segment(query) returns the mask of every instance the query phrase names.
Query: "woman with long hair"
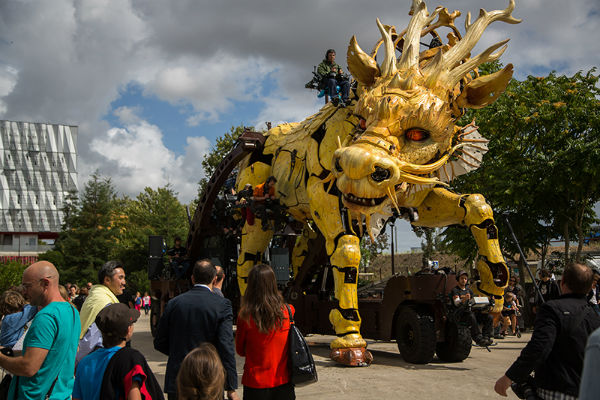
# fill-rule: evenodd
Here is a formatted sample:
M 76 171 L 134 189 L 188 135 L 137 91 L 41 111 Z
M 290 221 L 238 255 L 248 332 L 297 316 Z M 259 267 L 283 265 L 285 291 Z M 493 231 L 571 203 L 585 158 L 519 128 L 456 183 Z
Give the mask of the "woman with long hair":
M 236 350 L 239 355 L 246 357 L 242 382 L 244 386 L 243 400 L 295 400 L 294 386 L 290 381 L 290 373 L 288 365 L 288 334 L 290 327 L 290 320 L 288 310 L 282 296 L 278 290 L 275 274 L 270 266 L 265 264 L 258 264 L 252 268 L 249 274 L 245 294 L 242 299 L 237 323 L 236 344 Z M 290 304 L 292 314 L 294 309 Z
M 181 400 L 222 400 L 223 396 L 225 380 L 225 371 L 215 347 L 210 342 L 204 342 L 187 354 L 182 363 L 177 376 L 177 382 L 178 398 Z

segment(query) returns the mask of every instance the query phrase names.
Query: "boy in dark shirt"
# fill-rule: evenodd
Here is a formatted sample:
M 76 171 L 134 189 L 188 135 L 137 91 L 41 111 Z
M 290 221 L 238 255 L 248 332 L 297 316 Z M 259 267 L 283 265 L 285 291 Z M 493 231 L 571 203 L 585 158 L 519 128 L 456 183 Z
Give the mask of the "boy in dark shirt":
M 99 312 L 96 318 L 96 323 L 103 336 L 103 348 L 99 348 L 82 359 L 77 368 L 73 394 L 73 400 L 113 400 L 133 398 L 156 399 L 164 400 L 160 386 L 142 354 L 137 350 L 125 347 L 126 342 L 130 340 L 133 333 L 133 325 L 140 316 L 139 311 L 129 308 L 126 304 L 116 303 L 108 306 Z
M 490 337 L 491 332 L 486 332 L 486 337 L 483 336 L 476 318 L 469 306 L 469 302 L 474 296 L 473 292 L 468 286 L 467 288 L 468 275 L 466 271 L 459 271 L 457 277 L 458 285 L 451 290 L 450 294 L 452 305 L 459 320 L 464 323 L 470 325 L 471 331 L 471 336 L 477 345 L 482 346 L 488 346 L 493 343 Z

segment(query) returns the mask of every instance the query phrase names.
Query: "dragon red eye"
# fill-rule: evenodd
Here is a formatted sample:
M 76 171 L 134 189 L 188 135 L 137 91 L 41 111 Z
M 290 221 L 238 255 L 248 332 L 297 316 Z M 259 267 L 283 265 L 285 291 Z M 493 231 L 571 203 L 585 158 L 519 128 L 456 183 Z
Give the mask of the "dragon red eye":
M 366 129 L 366 120 L 364 118 L 360 118 L 359 123 L 360 128 L 364 130 Z
M 406 139 L 413 141 L 423 141 L 429 138 L 430 136 L 428 132 L 424 130 L 416 128 L 411 128 L 405 132 L 405 135 Z

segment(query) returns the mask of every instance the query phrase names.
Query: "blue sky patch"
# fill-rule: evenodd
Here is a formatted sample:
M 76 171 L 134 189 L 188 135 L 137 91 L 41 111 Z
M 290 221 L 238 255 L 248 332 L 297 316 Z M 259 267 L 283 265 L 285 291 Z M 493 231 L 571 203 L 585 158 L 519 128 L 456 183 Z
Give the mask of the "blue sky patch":
M 196 113 L 190 103 L 174 105 L 155 96 L 144 95 L 142 85 L 131 81 L 125 88 L 121 90 L 118 98 L 110 104 L 110 110 L 102 117 L 113 127 L 125 128 L 114 111 L 121 107 L 128 107 L 136 110 L 136 114 L 139 118 L 159 127 L 164 135 L 164 142 L 167 147 L 178 155 L 184 153 L 186 144 L 186 137 L 204 136 L 214 144 L 217 137 L 222 136 L 225 132 L 229 132 L 231 127 L 243 124 L 248 127 L 259 113 L 264 103 L 256 98 L 250 101 L 232 101 L 231 112 L 220 115 L 219 121 L 214 122 L 208 121 L 201 121 L 197 126 L 191 126 L 186 122 L 189 117 L 193 117 Z M 271 94 L 276 88 L 264 86 L 263 94 Z

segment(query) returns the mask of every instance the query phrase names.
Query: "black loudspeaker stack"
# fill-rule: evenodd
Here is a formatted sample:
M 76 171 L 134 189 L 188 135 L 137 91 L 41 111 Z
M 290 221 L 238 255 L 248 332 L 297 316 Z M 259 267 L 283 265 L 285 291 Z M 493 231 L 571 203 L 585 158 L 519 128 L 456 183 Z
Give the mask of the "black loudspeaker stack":
M 157 279 L 163 269 L 163 256 L 165 247 L 163 237 L 161 236 L 149 236 L 149 245 L 148 272 L 148 276 L 150 280 Z

